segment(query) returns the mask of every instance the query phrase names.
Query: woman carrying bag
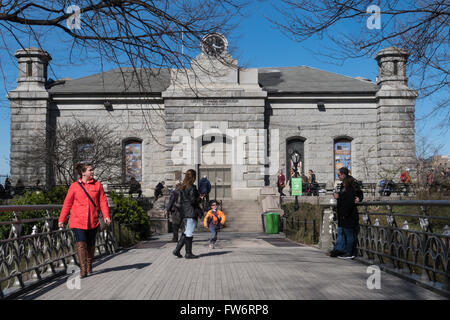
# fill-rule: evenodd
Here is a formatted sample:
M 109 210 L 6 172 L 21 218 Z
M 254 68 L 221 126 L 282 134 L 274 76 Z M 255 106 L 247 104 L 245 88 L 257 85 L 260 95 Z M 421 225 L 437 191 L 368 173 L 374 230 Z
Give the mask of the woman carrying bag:
M 70 227 L 74 233 L 75 237 L 77 255 L 79 260 L 80 268 L 80 277 L 83 278 L 92 273 L 92 263 L 95 252 L 95 244 L 96 234 L 100 224 L 98 209 L 102 213 L 106 225 L 110 225 L 111 222 L 109 214 L 109 209 L 106 195 L 100 182 L 94 179 L 94 170 L 91 164 L 87 163 L 80 163 L 74 166 L 80 177 L 77 182 L 72 183 L 67 193 L 58 222 L 58 227 L 63 229 L 65 221 L 70 211 L 69 229 Z
M 185 259 L 193 259 L 198 257 L 192 253 L 193 234 L 197 225 L 197 220 L 203 216 L 203 212 L 200 206 L 201 200 L 202 198 L 194 183 L 196 179 L 196 170 L 190 169 L 185 173 L 185 177 L 179 189 L 180 203 L 180 210 L 185 222 L 185 230 L 182 234 L 173 253 L 177 257 L 181 258 L 182 256 L 180 252 L 183 246 L 186 245 L 186 249 Z

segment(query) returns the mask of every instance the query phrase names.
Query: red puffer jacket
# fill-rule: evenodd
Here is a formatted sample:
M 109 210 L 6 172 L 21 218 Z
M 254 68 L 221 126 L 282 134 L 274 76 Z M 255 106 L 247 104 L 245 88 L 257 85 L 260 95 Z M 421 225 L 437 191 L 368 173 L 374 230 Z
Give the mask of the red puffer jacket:
M 101 183 L 94 179 L 85 184 L 80 178 L 77 182 L 72 183 L 66 196 L 58 222 L 64 222 L 70 212 L 69 228 L 75 228 L 87 230 L 96 228 L 99 224 L 97 209 L 99 209 L 102 213 L 104 218 L 110 218 L 109 213 L 109 209 L 107 199 Z M 81 182 L 83 186 L 89 194 L 98 208 L 96 209 L 78 182 Z

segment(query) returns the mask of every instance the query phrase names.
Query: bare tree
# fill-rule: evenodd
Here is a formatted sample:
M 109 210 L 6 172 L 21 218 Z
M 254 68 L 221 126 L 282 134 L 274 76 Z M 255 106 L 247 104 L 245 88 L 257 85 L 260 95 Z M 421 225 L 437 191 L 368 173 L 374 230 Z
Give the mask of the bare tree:
M 173 68 L 183 70 L 189 68 L 194 55 L 198 54 L 201 41 L 206 34 L 217 32 L 227 36 L 234 27 L 232 18 L 239 14 L 245 4 L 239 0 L 160 0 L 156 1 L 126 0 L 42 0 L 38 1 L 20 0 L 0 1 L 0 47 L 12 55 L 16 49 L 34 46 L 44 50 L 52 42 L 59 41 L 61 45 L 61 52 L 67 51 L 67 57 L 70 62 L 86 59 L 99 61 L 99 71 L 103 71 L 104 64 L 112 64 L 125 71 L 122 76 L 125 88 L 129 87 L 131 82 L 144 95 L 151 90 L 151 79 L 159 76 L 161 71 Z M 146 128 L 151 133 L 150 119 L 145 118 Z M 53 73 L 53 77 L 58 78 L 50 65 L 49 75 Z M 154 116 L 163 117 L 161 112 L 155 112 Z M 222 63 L 227 63 L 227 59 L 223 59 Z
M 175 0 L 151 1 L 129 0 L 81 0 L 67 1 L 59 0 L 34 1 L 0 1 L 0 26 L 2 33 L 9 33 L 23 49 L 23 39 L 31 37 L 41 49 L 41 38 L 49 38 L 47 33 L 64 32 L 71 41 L 70 55 L 75 49 L 90 50 L 115 63 L 125 63 L 134 67 L 144 66 L 157 68 L 176 67 L 183 68 L 190 57 L 190 49 L 198 50 L 200 41 L 205 34 L 215 32 L 227 33 L 233 26 L 230 22 L 231 17 L 239 13 L 242 6 L 239 1 L 227 0 Z M 5 43 L 5 48 L 12 45 Z
M 78 162 L 84 161 L 92 163 L 95 169 L 95 176 L 102 181 L 115 182 L 120 181 L 122 169 L 122 156 L 121 143 L 119 138 L 111 127 L 106 124 L 101 124 L 94 122 L 88 122 L 75 119 L 69 123 L 58 124 L 56 128 L 51 128 L 31 138 L 33 142 L 33 146 L 29 156 L 22 160 L 24 166 L 31 167 L 34 163 L 36 172 L 40 171 L 42 162 L 43 161 L 47 164 L 48 176 L 50 176 L 50 184 L 56 184 L 69 185 L 79 177 L 74 170 L 74 164 Z
M 318 53 L 339 61 L 351 58 L 364 57 L 374 57 L 377 52 L 384 47 L 393 46 L 400 47 L 408 50 L 410 54 L 408 62 L 413 87 L 419 91 L 419 97 L 423 98 L 433 95 L 438 101 L 428 116 L 437 115 L 442 119 L 441 127 L 447 129 L 450 118 L 450 108 L 448 94 L 449 78 L 449 32 L 450 2 L 442 0 L 399 1 L 395 0 L 377 1 L 369 0 L 282 0 L 275 5 L 283 18 L 279 20 L 268 18 L 290 37 L 300 42 L 316 36 L 331 40 L 332 44 L 326 51 L 322 45 Z M 380 18 L 379 29 L 373 22 L 375 18 Z M 444 98 L 439 94 L 443 93 Z
M 438 156 L 443 147 L 443 144 L 437 144 L 430 140 L 427 136 L 422 135 L 416 138 L 416 150 L 417 172 L 417 182 L 419 189 L 424 190 L 426 186 L 427 182 L 427 175 L 432 166 L 431 160 L 433 156 Z

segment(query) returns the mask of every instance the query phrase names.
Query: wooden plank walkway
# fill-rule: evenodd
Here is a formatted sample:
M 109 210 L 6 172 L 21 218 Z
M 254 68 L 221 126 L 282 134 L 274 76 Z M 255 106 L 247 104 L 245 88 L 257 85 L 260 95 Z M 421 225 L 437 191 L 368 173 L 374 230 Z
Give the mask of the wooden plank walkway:
M 18 299 L 112 300 L 116 299 L 163 300 L 290 300 L 313 299 L 342 299 L 346 300 L 363 299 L 421 299 L 446 299 L 443 296 L 384 272 L 381 273 L 381 289 L 368 290 L 366 283 L 368 277 L 367 266 L 356 261 L 348 261 L 329 257 L 315 247 L 301 246 L 290 246 L 280 247 L 282 241 L 272 241 L 273 245 L 263 239 L 269 237 L 280 239 L 280 235 L 230 233 L 219 233 L 219 248 L 208 249 L 208 233 L 200 233 L 194 238 L 193 251 L 200 258 L 195 260 L 179 259 L 171 254 L 175 244 L 169 243 L 163 245 L 159 241 L 168 241 L 171 235 L 162 235 L 135 248 L 127 250 L 94 263 L 94 275 L 81 280 L 81 289 L 68 289 L 66 282 L 67 276 L 58 279 L 24 295 Z

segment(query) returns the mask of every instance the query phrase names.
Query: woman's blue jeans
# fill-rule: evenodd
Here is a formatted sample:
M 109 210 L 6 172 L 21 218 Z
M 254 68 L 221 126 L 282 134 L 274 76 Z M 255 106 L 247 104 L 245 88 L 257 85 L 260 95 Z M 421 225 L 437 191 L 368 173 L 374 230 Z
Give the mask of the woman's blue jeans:
M 197 225 L 197 219 L 189 218 L 186 219 L 186 224 L 184 233 L 186 237 L 193 237 L 193 234 Z
M 335 251 L 340 251 L 350 255 L 352 255 L 355 238 L 355 232 L 354 228 L 348 228 L 338 227 L 337 233 L 337 237 L 336 242 L 334 248 Z

